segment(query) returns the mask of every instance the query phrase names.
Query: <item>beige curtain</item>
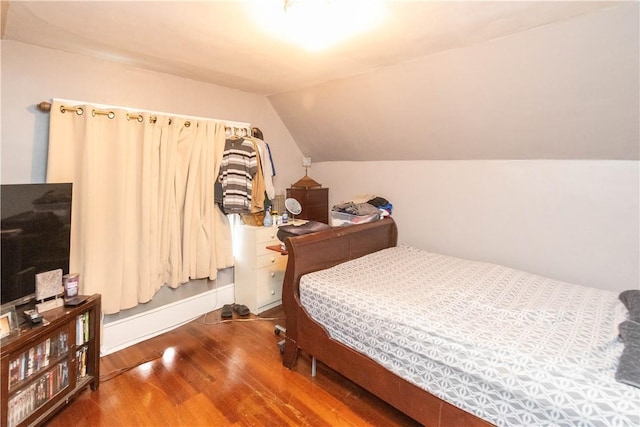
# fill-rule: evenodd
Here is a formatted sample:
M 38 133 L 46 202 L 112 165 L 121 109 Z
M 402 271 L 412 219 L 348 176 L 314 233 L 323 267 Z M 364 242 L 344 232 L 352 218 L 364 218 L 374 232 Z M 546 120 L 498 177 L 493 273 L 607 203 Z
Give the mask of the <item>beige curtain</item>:
M 132 114 L 118 109 L 101 110 L 90 105 L 77 106 L 83 111 L 65 110 L 60 102 L 54 102 L 51 108 L 47 182 L 73 182 L 72 228 L 70 270 L 80 274 L 82 294 L 102 293 L 103 312 L 109 314 L 149 301 L 164 283 L 174 288 L 195 278 L 215 278 L 218 270 L 233 265 L 230 227 L 227 219 L 214 202 L 214 182 L 219 170 L 225 138 L 224 123 L 211 120 L 190 119 L 145 113 Z

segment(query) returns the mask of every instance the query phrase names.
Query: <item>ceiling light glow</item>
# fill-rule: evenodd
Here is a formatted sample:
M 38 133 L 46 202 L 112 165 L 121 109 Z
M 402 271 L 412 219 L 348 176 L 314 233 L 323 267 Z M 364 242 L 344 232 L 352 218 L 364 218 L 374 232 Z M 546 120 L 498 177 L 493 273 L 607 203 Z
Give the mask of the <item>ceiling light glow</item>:
M 254 20 L 266 30 L 274 34 L 279 38 L 288 42 L 296 44 L 313 51 L 323 50 L 355 35 L 370 29 L 383 20 L 386 10 L 382 1 L 372 0 L 261 0 L 250 3 Z

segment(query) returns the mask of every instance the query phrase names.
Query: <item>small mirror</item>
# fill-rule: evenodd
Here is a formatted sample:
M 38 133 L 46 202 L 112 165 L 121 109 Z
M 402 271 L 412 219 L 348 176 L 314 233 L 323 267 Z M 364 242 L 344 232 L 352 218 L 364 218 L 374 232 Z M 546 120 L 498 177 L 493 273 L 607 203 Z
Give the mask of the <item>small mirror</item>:
M 285 206 L 288 212 L 289 211 L 292 215 L 292 221 L 295 222 L 295 215 L 301 214 L 302 208 L 300 204 L 296 199 L 292 198 L 287 198 L 285 201 Z

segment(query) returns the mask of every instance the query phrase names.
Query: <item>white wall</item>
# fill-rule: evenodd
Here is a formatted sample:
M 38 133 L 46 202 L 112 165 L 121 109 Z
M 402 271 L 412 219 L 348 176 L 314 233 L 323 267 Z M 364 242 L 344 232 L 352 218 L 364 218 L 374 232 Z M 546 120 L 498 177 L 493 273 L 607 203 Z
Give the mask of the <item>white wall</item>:
M 432 251 L 465 258 L 498 263 L 569 282 L 616 291 L 639 287 L 640 263 L 640 161 L 498 161 L 398 161 L 376 162 L 326 162 L 313 165 L 310 175 L 329 189 L 330 205 L 350 199 L 356 195 L 369 193 L 387 198 L 394 206 L 393 216 L 399 226 L 399 241 Z
M 160 73 L 144 71 L 109 62 L 12 41 L 2 40 L 2 168 L 1 183 L 45 182 L 49 115 L 38 111 L 35 106 L 40 102 L 58 98 L 77 100 L 163 112 L 251 123 L 261 128 L 272 150 L 277 172 L 276 187 L 280 194 L 292 182 L 297 180 L 302 170 L 300 163 L 301 154 L 282 122 L 264 96 L 257 95 Z

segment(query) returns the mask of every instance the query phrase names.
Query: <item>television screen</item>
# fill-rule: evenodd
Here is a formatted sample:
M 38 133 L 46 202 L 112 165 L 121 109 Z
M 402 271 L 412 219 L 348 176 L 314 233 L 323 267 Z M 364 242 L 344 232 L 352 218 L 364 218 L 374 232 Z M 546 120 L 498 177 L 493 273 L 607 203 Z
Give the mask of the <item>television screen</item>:
M 23 304 L 33 299 L 35 294 L 35 274 L 62 268 L 64 274 L 69 273 L 72 184 L 68 183 L 57 184 L 13 184 L 0 186 L 1 236 L 1 306 Z

